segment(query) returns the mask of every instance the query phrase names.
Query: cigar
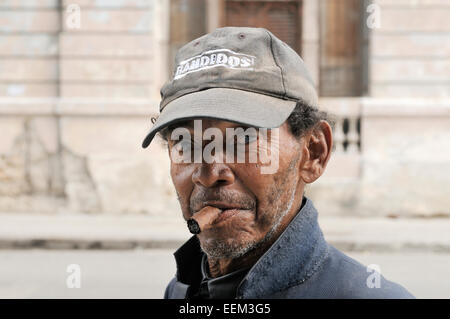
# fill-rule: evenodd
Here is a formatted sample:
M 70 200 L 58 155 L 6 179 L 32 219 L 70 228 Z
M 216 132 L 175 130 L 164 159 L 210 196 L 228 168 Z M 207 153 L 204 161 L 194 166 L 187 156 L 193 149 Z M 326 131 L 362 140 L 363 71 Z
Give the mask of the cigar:
M 196 213 L 195 213 L 193 217 L 187 220 L 187 224 L 189 231 L 193 234 L 198 234 L 202 231 L 211 227 L 214 220 L 218 217 L 222 210 L 218 208 L 210 206 L 207 206 L 202 209 Z

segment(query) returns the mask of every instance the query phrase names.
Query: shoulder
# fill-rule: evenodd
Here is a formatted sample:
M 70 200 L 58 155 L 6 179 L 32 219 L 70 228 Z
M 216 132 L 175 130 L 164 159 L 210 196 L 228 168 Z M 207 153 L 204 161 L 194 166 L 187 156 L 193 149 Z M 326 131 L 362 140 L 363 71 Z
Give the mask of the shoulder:
M 388 280 L 380 273 L 376 270 L 369 268 L 330 245 L 329 246 L 330 255 L 328 275 L 329 276 L 333 273 L 339 274 L 337 281 L 344 288 L 338 293 L 344 298 L 375 298 L 392 299 L 414 298 L 405 288 L 398 284 Z
M 286 290 L 277 294 L 276 298 L 318 298 L 355 299 L 359 298 L 364 299 L 394 299 L 415 298 L 407 290 L 400 285 L 388 280 L 378 272 L 366 267 L 357 261 L 346 255 L 332 246 L 328 244 L 328 255 L 318 271 L 305 281 Z
M 177 280 L 175 276 L 168 284 L 165 290 L 164 297 L 164 299 L 172 299 L 174 286 Z
M 188 291 L 188 290 L 190 286 L 179 281 L 178 280 L 176 276 L 169 282 L 169 283 L 166 288 L 164 295 L 164 299 L 182 299 L 186 298 Z

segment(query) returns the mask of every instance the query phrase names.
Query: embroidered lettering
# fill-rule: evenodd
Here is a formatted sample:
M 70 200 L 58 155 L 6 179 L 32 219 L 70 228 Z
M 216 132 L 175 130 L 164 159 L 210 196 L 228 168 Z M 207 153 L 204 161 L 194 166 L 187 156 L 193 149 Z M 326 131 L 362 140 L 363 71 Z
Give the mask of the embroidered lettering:
M 240 69 L 251 70 L 255 63 L 255 58 L 256 57 L 236 52 L 226 49 L 219 49 L 215 50 L 207 51 L 199 55 L 180 62 L 176 69 L 174 80 L 179 79 L 192 72 L 196 72 L 214 67 L 218 67 L 220 66 L 232 69 Z

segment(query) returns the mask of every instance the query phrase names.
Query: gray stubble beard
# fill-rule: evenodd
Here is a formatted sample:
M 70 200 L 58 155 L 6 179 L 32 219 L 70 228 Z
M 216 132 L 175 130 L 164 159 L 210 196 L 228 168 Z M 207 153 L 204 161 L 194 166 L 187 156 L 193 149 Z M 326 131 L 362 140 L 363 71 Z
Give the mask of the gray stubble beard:
M 219 259 L 229 258 L 234 259 L 241 257 L 250 252 L 262 246 L 274 238 L 272 237 L 279 232 L 278 230 L 284 217 L 288 214 L 292 207 L 295 197 L 297 191 L 298 173 L 295 169 L 296 165 L 300 158 L 301 153 L 299 152 L 295 159 L 291 162 L 287 171 L 289 172 L 293 171 L 295 172 L 294 185 L 292 185 L 289 200 L 284 210 L 278 215 L 271 228 L 261 240 L 255 240 L 244 243 L 243 245 L 238 242 L 233 242 L 229 244 L 219 240 L 215 240 L 207 247 L 204 245 L 200 244 L 202 249 L 207 255 L 208 258 Z M 279 212 L 280 201 L 274 209 Z
M 230 244 L 220 240 L 215 240 L 209 243 L 207 246 L 200 244 L 202 249 L 207 255 L 208 258 L 219 259 L 235 259 L 243 256 L 251 251 L 257 249 L 273 239 L 273 237 L 277 232 L 279 228 L 284 217 L 288 214 L 292 207 L 295 197 L 296 191 L 296 187 L 292 187 L 292 190 L 289 201 L 287 205 L 283 211 L 278 215 L 271 228 L 261 240 L 255 240 L 244 243 L 244 245 L 238 242 L 233 242 Z M 279 211 L 279 205 L 277 205 L 276 210 Z

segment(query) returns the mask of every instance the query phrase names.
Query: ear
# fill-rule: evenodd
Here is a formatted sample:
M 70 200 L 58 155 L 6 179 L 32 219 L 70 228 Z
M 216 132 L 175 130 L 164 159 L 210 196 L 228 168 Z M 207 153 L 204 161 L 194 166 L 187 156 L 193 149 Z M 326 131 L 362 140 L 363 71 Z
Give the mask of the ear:
M 313 129 L 304 137 L 303 150 L 303 157 L 300 175 L 305 183 L 311 183 L 318 179 L 324 172 L 330 157 L 333 143 L 332 136 L 332 130 L 328 122 L 324 121 L 320 121 L 318 125 Z

